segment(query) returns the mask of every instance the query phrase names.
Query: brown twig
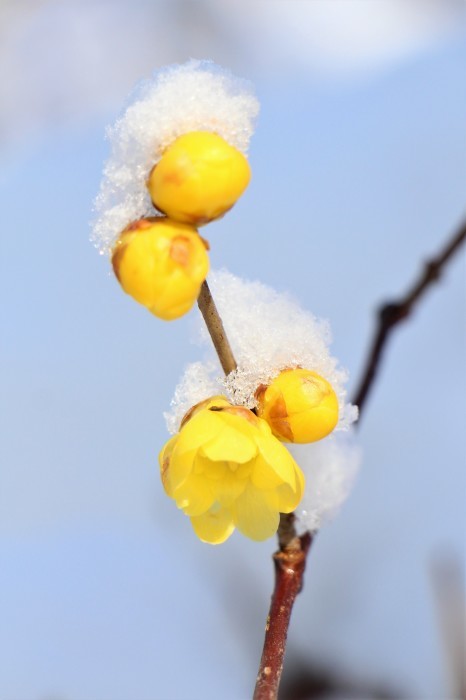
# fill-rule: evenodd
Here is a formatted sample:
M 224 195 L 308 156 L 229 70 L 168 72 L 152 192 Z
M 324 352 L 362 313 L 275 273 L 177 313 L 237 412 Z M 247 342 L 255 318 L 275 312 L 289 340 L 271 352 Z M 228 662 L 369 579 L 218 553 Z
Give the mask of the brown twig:
M 202 285 L 198 301 L 198 305 L 211 337 L 225 375 L 227 375 L 238 367 L 237 365 L 220 317 L 208 285 L 206 280 Z
M 263 651 L 254 693 L 254 700 L 276 700 L 283 667 L 288 629 L 294 602 L 302 587 L 307 555 L 314 536 L 308 532 L 298 537 L 294 525 L 294 514 L 281 515 L 278 533 L 279 550 L 273 555 L 275 571 L 275 584 L 266 626 Z M 378 323 L 361 381 L 353 402 L 359 406 L 360 416 L 364 408 L 367 397 L 376 377 L 387 341 L 394 326 L 409 316 L 417 302 L 429 286 L 439 278 L 444 266 L 466 239 L 466 221 L 437 256 L 426 264 L 419 278 L 405 296 L 398 302 L 387 303 L 380 309 Z M 237 366 L 208 285 L 204 281 L 198 302 L 225 374 L 230 374 Z
M 278 532 L 279 550 L 274 554 L 275 574 L 275 585 L 266 627 L 264 647 L 253 700 L 276 700 L 283 664 L 288 628 L 293 604 L 302 587 L 307 554 L 313 537 L 309 532 L 300 537 L 295 533 L 293 514 L 282 515 Z M 466 239 L 466 221 L 441 251 L 438 256 L 426 264 L 422 274 L 401 301 L 384 305 L 379 314 L 379 322 L 360 386 L 353 402 L 359 406 L 360 416 L 364 407 L 367 396 L 377 374 L 382 354 L 391 331 L 397 323 L 408 316 L 416 303 L 430 285 L 439 278 L 444 266 Z
M 296 598 L 302 588 L 307 554 L 312 541 L 312 535 L 308 532 L 300 537 L 296 535 L 293 523 L 294 518 L 293 514 L 282 515 L 278 534 L 280 548 L 273 556 L 275 571 L 275 585 L 266 625 L 264 645 L 254 693 L 254 700 L 276 700 L 282 671 L 285 652 L 287 635 L 292 609 Z
M 361 379 L 352 402 L 359 407 L 359 419 L 360 419 L 370 391 L 377 375 L 386 345 L 392 331 L 397 324 L 408 317 L 419 300 L 430 286 L 439 279 L 444 267 L 449 260 L 466 240 L 466 221 L 460 227 L 436 257 L 426 263 L 421 274 L 412 287 L 403 298 L 398 301 L 386 303 L 380 309 L 378 313 L 378 321 L 369 353 L 364 368 Z
M 279 549 L 273 556 L 275 568 L 275 586 L 267 623 L 263 652 L 253 700 L 267 700 L 276 698 L 283 666 L 287 634 L 292 609 L 296 598 L 302 587 L 307 553 L 312 540 L 310 532 L 298 538 L 294 526 L 295 515 L 291 514 L 281 514 L 278 535 Z M 238 367 L 235 360 L 219 314 L 206 280 L 202 286 L 198 301 L 198 305 L 206 324 L 222 367 L 226 375 Z

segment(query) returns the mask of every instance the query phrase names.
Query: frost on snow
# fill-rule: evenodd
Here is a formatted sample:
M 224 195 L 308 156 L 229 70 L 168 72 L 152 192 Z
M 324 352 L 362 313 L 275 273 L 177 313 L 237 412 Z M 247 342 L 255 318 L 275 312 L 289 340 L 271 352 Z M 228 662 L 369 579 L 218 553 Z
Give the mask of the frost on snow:
M 170 432 L 176 432 L 184 414 L 192 405 L 216 393 L 223 393 L 234 403 L 252 408 L 256 406 L 254 393 L 259 384 L 266 384 L 283 369 L 299 366 L 316 371 L 330 383 L 338 396 L 339 404 L 339 422 L 336 430 L 345 430 L 357 417 L 357 408 L 347 403 L 345 386 L 347 373 L 330 354 L 329 349 L 331 338 L 328 323 L 318 319 L 303 309 L 288 295 L 279 293 L 259 282 L 247 282 L 226 271 L 211 272 L 209 283 L 239 368 L 226 378 L 222 375 L 220 366 L 211 350 L 212 359 L 208 364 L 199 362 L 188 367 L 182 380 L 182 390 L 177 389 L 167 419 Z M 210 348 L 210 340 L 207 329 L 200 323 L 199 334 L 202 342 Z
M 151 202 L 146 186 L 146 180 L 167 146 L 182 134 L 198 130 L 215 132 L 243 153 L 247 152 L 259 106 L 249 83 L 235 77 L 211 62 L 192 60 L 185 64 L 172 66 L 155 73 L 152 79 L 142 82 L 131 97 L 124 111 L 113 127 L 108 128 L 107 133 L 112 152 L 105 166 L 99 193 L 94 204 L 96 214 L 91 239 L 101 253 L 109 253 L 122 230 L 131 222 L 141 217 L 158 215 Z
M 347 433 L 335 432 L 324 440 L 306 445 L 287 445 L 306 477 L 306 486 L 303 498 L 295 513 L 297 517 L 296 527 L 297 533 L 301 534 L 308 530 L 312 532 L 319 530 L 321 526 L 332 519 L 338 512 L 341 506 L 349 495 L 358 472 L 361 460 L 361 453 L 350 429 Z
M 165 414 L 168 429 L 172 434 L 177 432 L 184 414 L 195 404 L 215 394 L 224 394 L 235 404 L 255 407 L 254 391 L 261 384 L 265 384 L 285 368 L 300 366 L 317 372 L 332 385 L 339 399 L 339 422 L 333 434 L 322 441 L 306 445 L 287 445 L 306 476 L 307 484 L 303 500 L 297 511 L 298 527 L 302 530 L 315 530 L 334 515 L 348 495 L 359 466 L 359 451 L 352 442 L 349 427 L 357 418 L 357 408 L 348 403 L 346 396 L 347 373 L 329 351 L 331 338 L 328 324 L 302 309 L 289 295 L 281 294 L 258 282 L 247 282 L 225 271 L 211 273 L 209 283 L 239 368 L 225 378 L 212 350 L 209 359 L 188 365 L 172 399 L 170 412 Z M 210 348 L 211 343 L 205 326 L 199 322 L 201 342 Z

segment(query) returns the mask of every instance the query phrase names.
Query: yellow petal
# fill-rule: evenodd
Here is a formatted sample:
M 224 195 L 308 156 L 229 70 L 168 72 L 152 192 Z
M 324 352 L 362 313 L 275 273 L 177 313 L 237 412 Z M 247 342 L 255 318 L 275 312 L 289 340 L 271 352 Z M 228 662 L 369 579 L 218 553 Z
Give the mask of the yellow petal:
M 237 474 L 227 469 L 225 475 L 220 479 L 218 481 L 212 482 L 212 487 L 216 500 L 223 506 L 230 507 L 234 502 L 244 491 L 248 483 L 248 479 L 244 478 L 239 478 Z
M 185 514 L 189 516 L 198 516 L 204 514 L 212 505 L 215 499 L 213 491 L 208 480 L 202 475 L 191 474 L 180 486 L 173 490 L 173 497 L 177 504 L 178 508 L 182 509 Z
M 198 474 L 202 474 L 209 479 L 216 481 L 221 480 L 226 474 L 229 469 L 227 463 L 224 461 L 214 461 L 210 460 L 201 454 L 200 449 L 196 456 L 194 464 L 194 473 Z
M 279 511 L 283 513 L 289 513 L 296 509 L 302 499 L 305 483 L 304 476 L 299 468 L 296 469 L 296 487 L 292 488 L 289 484 L 281 484 L 276 490 L 278 497 L 278 503 Z
M 232 533 L 234 529 L 234 523 L 231 513 L 226 509 L 213 509 L 205 514 L 197 517 L 191 517 L 191 524 L 197 536 L 204 542 L 212 544 L 219 544 L 225 541 Z
M 168 496 L 172 496 L 172 492 L 170 474 L 170 463 L 172 454 L 178 438 L 177 434 L 167 441 L 159 454 L 159 459 L 161 478 L 163 486 Z
M 179 439 L 175 444 L 171 455 L 169 467 L 169 475 L 171 491 L 172 492 L 183 483 L 186 478 L 194 471 L 194 463 L 197 452 L 196 450 L 182 452 L 178 451 Z M 178 433 L 178 438 L 181 436 Z
M 291 454 L 281 442 L 277 438 L 270 434 L 269 436 L 260 435 L 257 443 L 262 457 L 276 473 L 283 482 L 288 483 L 294 488 L 296 479 L 295 471 L 297 466 Z
M 296 492 L 300 494 L 300 498 L 302 498 L 304 491 L 306 482 L 305 479 L 304 475 L 302 471 L 298 465 L 297 464 L 295 469 L 296 479 Z
M 284 483 L 282 478 L 277 473 L 263 458 L 260 452 L 253 462 L 253 466 L 251 472 L 251 480 L 253 485 L 260 489 L 268 490 L 269 489 L 273 489 Z
M 244 463 L 250 461 L 257 453 L 257 447 L 250 435 L 233 428 L 225 424 L 213 439 L 202 447 L 202 453 L 209 459 L 216 461 L 225 460 L 240 463 Z
M 260 541 L 264 540 L 273 535 L 277 530 L 279 522 L 278 498 L 275 492 L 271 491 L 261 491 L 249 483 L 247 487 L 235 503 L 235 509 L 234 514 L 236 527 L 246 536 L 253 540 Z
M 220 417 L 221 412 L 202 409 L 191 418 L 188 422 L 184 424 L 179 434 L 179 439 L 177 447 L 178 453 L 191 452 L 210 442 L 223 428 L 223 423 Z
M 180 429 L 199 412 L 204 409 L 207 409 L 213 407 L 217 408 L 220 407 L 226 407 L 230 406 L 230 404 L 224 395 L 217 395 L 212 397 L 205 399 L 201 401 L 189 409 L 183 418 L 181 422 Z

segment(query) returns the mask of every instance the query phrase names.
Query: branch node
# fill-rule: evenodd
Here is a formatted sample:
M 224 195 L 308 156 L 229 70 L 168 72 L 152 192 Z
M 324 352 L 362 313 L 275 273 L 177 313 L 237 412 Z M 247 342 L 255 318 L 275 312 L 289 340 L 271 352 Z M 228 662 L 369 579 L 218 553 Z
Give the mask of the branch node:
M 398 323 L 409 316 L 416 304 L 431 284 L 440 279 L 446 264 L 456 253 L 464 243 L 466 239 L 466 221 L 462 224 L 436 257 L 426 261 L 422 271 L 412 288 L 408 292 L 400 301 L 386 303 L 379 309 L 377 325 L 374 332 L 371 346 L 359 385 L 356 391 L 352 402 L 359 407 L 359 417 L 361 418 L 364 406 L 378 372 L 385 347 L 393 329 Z
M 437 281 L 441 278 L 441 268 L 437 260 L 430 260 L 426 261 L 425 268 L 425 273 L 427 278 L 432 282 Z
M 379 323 L 385 327 L 391 327 L 408 316 L 411 310 L 402 302 L 388 302 L 381 307 L 379 311 Z

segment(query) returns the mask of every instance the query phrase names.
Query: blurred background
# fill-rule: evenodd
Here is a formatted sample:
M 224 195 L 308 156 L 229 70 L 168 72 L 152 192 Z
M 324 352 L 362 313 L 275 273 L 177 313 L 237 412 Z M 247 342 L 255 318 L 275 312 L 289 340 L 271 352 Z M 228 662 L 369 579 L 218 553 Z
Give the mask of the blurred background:
M 466 4 L 461 0 L 102 0 L 0 0 L 0 175 L 2 223 L 1 287 L 0 600 L 0 699 L 18 700 L 243 700 L 252 694 L 272 585 L 273 539 L 259 545 L 236 535 L 218 549 L 200 543 L 159 484 L 157 454 L 167 437 L 163 416 L 185 363 L 199 358 L 200 350 L 188 343 L 197 310 L 175 324 L 163 324 L 121 292 L 104 259 L 88 243 L 92 204 L 107 154 L 104 126 L 115 119 L 133 85 L 163 64 L 207 57 L 254 81 L 262 108 L 250 155 L 254 180 L 232 213 L 209 227 L 213 265 L 291 292 L 307 308 L 332 322 L 333 351 L 350 371 L 353 391 L 363 364 L 378 305 L 405 292 L 426 258 L 436 252 L 464 217 L 466 165 Z M 292 619 L 282 697 L 457 698 L 460 691 L 453 656 L 461 653 L 465 516 L 465 308 L 463 255 L 458 255 L 409 321 L 396 331 L 358 436 L 365 456 L 357 486 L 337 519 L 321 531 L 311 550 L 305 584 Z

